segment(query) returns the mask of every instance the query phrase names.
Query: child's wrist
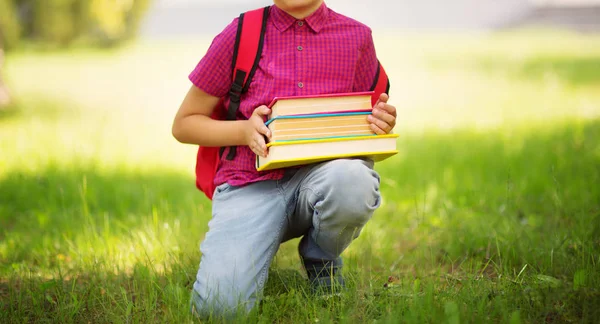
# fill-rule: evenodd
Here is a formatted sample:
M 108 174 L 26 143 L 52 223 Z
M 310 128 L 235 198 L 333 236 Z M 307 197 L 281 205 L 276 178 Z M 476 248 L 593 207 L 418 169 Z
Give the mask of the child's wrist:
M 240 123 L 241 128 L 242 132 L 242 140 L 244 145 L 246 146 L 250 146 L 252 138 L 253 137 L 249 135 L 252 133 L 252 124 L 250 120 L 241 120 Z

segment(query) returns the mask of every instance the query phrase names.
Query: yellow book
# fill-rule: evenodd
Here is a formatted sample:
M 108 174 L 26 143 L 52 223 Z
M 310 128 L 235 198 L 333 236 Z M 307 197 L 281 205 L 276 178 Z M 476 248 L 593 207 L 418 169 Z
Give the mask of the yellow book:
M 362 157 L 370 158 L 377 162 L 384 160 L 398 153 L 396 145 L 398 134 L 389 134 L 387 135 L 376 135 L 353 137 L 346 137 L 323 139 L 272 142 L 267 144 L 268 150 L 268 156 L 265 158 L 257 156 L 256 161 L 256 170 L 262 171 L 289 167 L 308 164 L 341 158 Z

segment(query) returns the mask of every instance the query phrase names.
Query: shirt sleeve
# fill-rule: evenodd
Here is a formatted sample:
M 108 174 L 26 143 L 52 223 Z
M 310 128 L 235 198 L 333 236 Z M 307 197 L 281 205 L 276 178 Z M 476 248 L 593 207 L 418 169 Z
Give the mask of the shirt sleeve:
M 237 30 L 237 26 L 239 18 L 235 18 L 223 31 L 214 38 L 206 53 L 189 75 L 189 80 L 197 87 L 209 94 L 216 97 L 223 97 L 228 93 L 231 82 L 231 70 L 234 46 Z
M 365 34 L 363 43 L 361 47 L 359 59 L 358 58 L 353 85 L 353 91 L 357 92 L 370 91 L 376 76 L 379 63 L 377 57 L 370 28 Z

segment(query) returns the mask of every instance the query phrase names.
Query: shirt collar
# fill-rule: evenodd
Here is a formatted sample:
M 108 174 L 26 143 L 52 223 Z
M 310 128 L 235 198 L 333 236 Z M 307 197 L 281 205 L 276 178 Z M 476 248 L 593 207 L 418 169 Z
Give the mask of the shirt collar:
M 270 12 L 270 15 L 275 26 L 280 32 L 283 32 L 292 26 L 298 20 L 276 6 L 272 4 Z M 317 33 L 321 30 L 325 23 L 329 15 L 329 11 L 324 1 L 321 6 L 313 13 L 309 16 L 302 20 L 308 25 L 310 29 Z

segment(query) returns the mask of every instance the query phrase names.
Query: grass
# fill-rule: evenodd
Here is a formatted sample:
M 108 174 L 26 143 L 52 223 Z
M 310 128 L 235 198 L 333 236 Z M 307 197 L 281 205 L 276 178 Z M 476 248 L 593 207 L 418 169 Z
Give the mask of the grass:
M 283 244 L 271 269 L 264 302 L 244 321 L 264 323 L 387 323 L 408 322 L 592 323 L 600 320 L 600 118 L 600 81 L 598 77 L 599 37 L 531 30 L 487 35 L 376 35 L 379 53 L 392 79 L 392 100 L 399 110 L 399 155 L 378 165 L 384 202 L 356 242 L 344 253 L 349 289 L 340 299 L 321 301 L 310 299 L 295 249 L 296 241 Z M 144 43 L 108 53 L 80 50 L 61 53 L 16 53 L 9 57 L 7 78 L 18 101 L 0 117 L 0 322 L 193 322 L 188 312 L 188 299 L 199 261 L 198 245 L 207 229 L 211 205 L 193 186 L 194 148 L 176 143 L 170 136 L 170 121 L 189 83 L 184 79 L 210 41 Z

